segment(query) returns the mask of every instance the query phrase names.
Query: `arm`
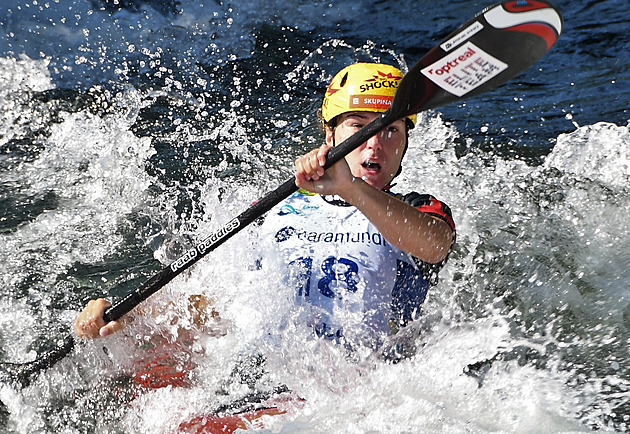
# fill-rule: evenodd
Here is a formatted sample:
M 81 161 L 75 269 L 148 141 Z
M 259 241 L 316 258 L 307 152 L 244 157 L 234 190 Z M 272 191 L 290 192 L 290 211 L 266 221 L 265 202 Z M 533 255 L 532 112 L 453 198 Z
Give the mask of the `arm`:
M 330 146 L 324 145 L 296 160 L 296 185 L 309 191 L 324 194 L 336 194 L 359 209 L 375 226 L 388 242 L 406 252 L 428 263 L 438 263 L 446 257 L 452 244 L 453 236 L 452 230 L 447 223 L 423 212 L 377 188 L 353 176 L 344 159 L 325 171 L 323 169 Z
M 376 189 L 360 179 L 355 178 L 353 187 L 339 193 L 342 198 L 359 209 L 391 244 L 417 258 L 429 263 L 437 263 L 443 260 L 447 256 L 453 240 L 452 230 L 446 222 L 423 212 L 381 190 Z
M 83 310 L 75 320 L 73 327 L 75 334 L 80 337 L 86 339 L 90 339 L 107 336 L 124 328 L 125 322 L 124 320 L 105 323 L 103 316 L 104 312 L 112 304 L 103 298 L 94 300 L 90 300 Z M 188 297 L 187 313 L 181 313 L 189 316 L 194 326 L 200 329 L 204 328 L 208 323 L 215 326 L 222 320 L 219 314 L 212 306 L 212 300 L 202 295 L 192 295 Z M 164 306 L 151 307 L 147 310 L 137 307 L 136 312 L 140 314 L 149 314 L 154 316 L 158 315 L 164 311 L 173 307 L 173 304 L 169 302 Z M 210 333 L 214 336 L 219 336 L 224 334 L 220 326 L 210 330 Z M 177 324 L 178 318 L 177 313 L 173 319 Z

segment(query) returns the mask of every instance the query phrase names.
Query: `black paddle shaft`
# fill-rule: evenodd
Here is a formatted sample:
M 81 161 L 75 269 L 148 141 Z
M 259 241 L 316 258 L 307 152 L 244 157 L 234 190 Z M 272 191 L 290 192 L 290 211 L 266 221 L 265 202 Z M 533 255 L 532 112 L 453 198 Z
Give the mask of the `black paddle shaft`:
M 237 217 L 233 219 L 193 248 L 182 255 L 170 265 L 165 267 L 137 288 L 116 302 L 105 311 L 103 319 L 107 322 L 117 320 L 129 312 L 207 254 L 214 250 L 251 223 L 261 217 L 272 208 L 297 190 L 293 177 L 277 188 L 260 199 Z M 11 383 L 24 387 L 28 386 L 35 374 L 52 366 L 69 354 L 74 347 L 74 335 L 69 335 L 55 347 L 42 355 L 34 361 L 22 364 L 3 363 L 0 368 L 0 382 Z M 326 169 L 343 158 L 350 152 L 390 123 L 392 122 L 391 114 L 385 113 L 362 129 L 329 152 L 325 166 Z
M 328 153 L 326 168 L 338 161 L 393 121 L 415 113 L 449 104 L 490 90 L 508 81 L 538 61 L 554 44 L 562 31 L 563 19 L 558 9 L 546 0 L 507 0 L 485 9 L 449 35 L 420 59 L 403 78 L 390 109 Z M 176 260 L 106 310 L 104 317 L 105 321 L 117 320 L 167 284 L 173 279 L 248 225 L 259 218 L 297 189 L 292 177 Z M 30 383 L 35 374 L 53 365 L 71 352 L 74 346 L 74 337 L 70 334 L 54 348 L 33 361 L 24 364 L 4 363 L 0 365 L 0 381 L 24 387 Z
M 119 319 L 168 283 L 175 277 L 221 245 L 244 228 L 262 216 L 279 203 L 297 190 L 295 179 L 291 178 L 278 187 L 261 198 L 245 211 L 208 237 L 195 247 L 185 253 L 171 264 L 163 269 L 136 289 L 107 309 L 104 315 L 105 322 Z M 324 169 L 339 161 L 394 120 L 390 112 L 386 112 L 334 148 L 329 151 Z

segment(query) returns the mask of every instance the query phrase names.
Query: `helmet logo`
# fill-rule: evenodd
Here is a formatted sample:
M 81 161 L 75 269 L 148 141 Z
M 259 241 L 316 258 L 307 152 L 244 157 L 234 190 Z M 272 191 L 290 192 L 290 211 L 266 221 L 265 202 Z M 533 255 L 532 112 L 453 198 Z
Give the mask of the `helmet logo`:
M 374 75 L 372 79 L 365 80 L 366 82 L 375 81 L 380 78 L 381 79 L 386 79 L 401 80 L 403 77 L 399 75 L 395 75 L 391 73 L 386 74 L 380 71 L 377 71 L 378 75 Z
M 332 82 L 328 87 L 326 93 L 327 97 L 328 96 L 332 95 L 340 90 L 341 89 L 334 89 L 332 86 Z
M 373 75 L 371 79 L 366 79 L 363 84 L 359 86 L 361 93 L 376 89 L 380 89 L 384 88 L 395 89 L 398 87 L 400 79 L 402 81 L 403 76 L 390 73 L 384 73 L 380 71 L 377 71 L 378 75 Z
M 391 105 L 393 100 L 393 96 L 381 95 L 352 95 L 350 99 L 350 108 L 355 109 L 383 110 L 387 110 Z

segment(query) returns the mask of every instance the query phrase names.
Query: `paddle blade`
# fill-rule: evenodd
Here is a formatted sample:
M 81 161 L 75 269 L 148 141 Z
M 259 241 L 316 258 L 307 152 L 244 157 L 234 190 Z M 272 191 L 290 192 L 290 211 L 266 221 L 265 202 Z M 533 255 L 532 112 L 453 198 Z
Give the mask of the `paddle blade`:
M 30 363 L 19 364 L 15 363 L 2 363 L 0 366 L 0 383 L 8 385 L 18 389 L 26 387 L 30 384 L 31 380 L 32 371 Z
M 405 76 L 398 89 L 392 109 L 397 111 L 391 118 L 396 119 L 425 110 L 442 106 L 488 91 L 506 82 L 536 63 L 555 43 L 563 29 L 563 19 L 558 9 L 547 1 L 531 0 L 511 0 L 499 3 L 484 10 L 450 34 L 423 57 Z
M 16 388 L 22 388 L 27 387 L 40 371 L 44 370 L 52 366 L 71 352 L 74 347 L 74 339 L 72 335 L 68 335 L 64 340 L 59 342 L 57 346 L 42 355 L 33 361 L 25 363 L 0 363 L 0 384 L 4 384 L 12 386 Z

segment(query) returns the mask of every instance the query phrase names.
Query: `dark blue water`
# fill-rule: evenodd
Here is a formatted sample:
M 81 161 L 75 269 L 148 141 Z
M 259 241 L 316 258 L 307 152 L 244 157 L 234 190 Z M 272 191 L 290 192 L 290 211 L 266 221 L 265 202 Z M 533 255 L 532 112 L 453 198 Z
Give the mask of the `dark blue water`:
M 121 296 L 290 176 L 292 159 L 323 140 L 316 112 L 330 76 L 353 60 L 381 60 L 410 66 L 444 36 L 488 4 L 479 1 L 295 2 L 256 1 L 228 2 L 5 0 L 0 7 L 0 352 L 2 361 L 24 362 L 33 359 L 69 331 L 70 324 L 85 301 L 98 295 Z M 358 365 L 335 350 L 311 346 L 299 329 L 286 334 L 280 349 L 269 346 L 269 375 L 301 392 L 310 404 L 291 418 L 272 423 L 271 432 L 555 432 L 630 429 L 630 332 L 630 233 L 626 221 L 630 211 L 630 67 L 627 0 L 557 2 L 566 19 L 563 35 L 548 55 L 528 71 L 493 92 L 422 115 L 422 125 L 413 132 L 400 187 L 430 192 L 452 205 L 458 227 L 458 245 L 439 284 L 427 299 L 424 319 L 417 324 L 416 356 L 394 366 L 377 360 Z M 2 429 L 8 432 L 169 432 L 187 417 L 217 405 L 221 398 L 213 395 L 240 351 L 275 327 L 269 319 L 289 315 L 276 304 L 274 276 L 262 284 L 244 264 L 250 259 L 245 233 L 221 248 L 147 302 L 148 307 L 172 306 L 151 319 L 139 315 L 125 336 L 108 338 L 103 345 L 85 345 L 23 392 L 0 391 L 9 413 Z M 185 299 L 201 292 L 213 298 L 226 323 L 215 326 L 228 334 L 203 330 L 195 345 L 198 384 L 189 390 L 161 390 L 129 400 L 110 392 L 122 368 L 133 364 L 132 342 L 139 336 L 180 333 L 171 321 L 176 315 L 188 330 Z M 462 372 L 472 365 L 474 376 Z

